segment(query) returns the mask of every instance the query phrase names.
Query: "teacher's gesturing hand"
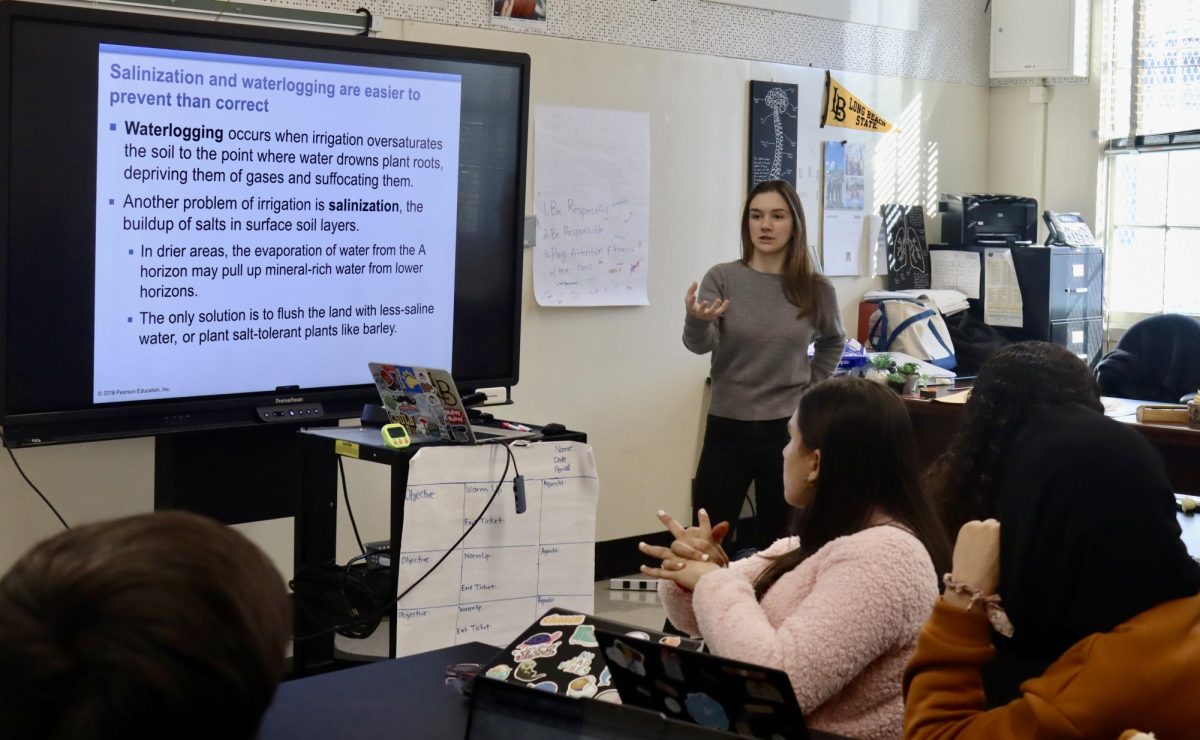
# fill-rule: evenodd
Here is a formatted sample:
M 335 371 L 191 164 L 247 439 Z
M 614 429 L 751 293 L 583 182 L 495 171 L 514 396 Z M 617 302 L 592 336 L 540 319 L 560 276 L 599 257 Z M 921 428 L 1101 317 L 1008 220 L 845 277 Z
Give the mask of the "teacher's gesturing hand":
M 694 318 L 706 321 L 712 321 L 724 314 L 730 303 L 729 299 L 721 300 L 716 299 L 701 301 L 697 300 L 698 282 L 693 282 L 689 288 L 685 300 L 685 305 L 688 315 Z

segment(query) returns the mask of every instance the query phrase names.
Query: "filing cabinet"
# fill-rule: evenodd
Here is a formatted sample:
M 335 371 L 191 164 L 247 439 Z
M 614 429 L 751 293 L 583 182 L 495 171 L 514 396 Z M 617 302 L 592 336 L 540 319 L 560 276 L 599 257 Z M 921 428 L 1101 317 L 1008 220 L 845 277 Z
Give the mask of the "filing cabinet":
M 1103 337 L 1103 252 L 1097 247 L 1012 247 L 1012 254 L 1023 301 L 1023 328 L 1007 330 L 1011 338 L 1046 340 L 1065 346 L 1091 366 L 1097 362 L 1101 353 Z

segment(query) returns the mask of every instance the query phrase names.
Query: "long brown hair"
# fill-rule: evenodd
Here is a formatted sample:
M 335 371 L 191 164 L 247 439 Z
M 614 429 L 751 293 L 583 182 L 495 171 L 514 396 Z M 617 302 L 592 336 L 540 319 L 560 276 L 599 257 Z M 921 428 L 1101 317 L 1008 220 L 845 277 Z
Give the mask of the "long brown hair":
M 902 400 L 886 386 L 863 379 L 843 376 L 812 386 L 800 399 L 798 414 L 799 429 L 806 449 L 821 451 L 820 472 L 813 501 L 796 519 L 794 533 L 800 537 L 800 547 L 774 559 L 753 583 L 759 600 L 776 581 L 834 539 L 864 530 L 873 514 L 880 511 L 920 540 L 930 555 L 937 573 L 950 570 L 950 545 L 940 525 L 933 504 L 920 487 L 918 455 L 912 425 Z
M 1103 412 L 1098 385 L 1085 363 L 1064 347 L 1040 341 L 1027 341 L 1008 346 L 998 351 L 981 366 L 963 414 L 963 422 L 947 449 L 925 472 L 926 486 L 940 511 L 947 534 L 953 538 L 966 520 L 998 517 L 998 490 L 1010 449 L 1017 436 L 1025 429 L 1034 411 L 1038 408 L 1077 404 Z
M 744 205 L 741 223 L 742 263 L 748 265 L 755 251 L 749 228 L 750 208 L 751 201 L 759 194 L 770 192 L 779 193 L 787 203 L 793 219 L 791 238 L 785 247 L 786 253 L 783 270 L 783 289 L 786 300 L 798 308 L 798 317 L 810 316 L 814 324 L 820 321 L 817 283 L 820 273 L 808 250 L 805 215 L 797 193 L 791 184 L 783 180 L 768 180 L 760 183 L 752 189 Z

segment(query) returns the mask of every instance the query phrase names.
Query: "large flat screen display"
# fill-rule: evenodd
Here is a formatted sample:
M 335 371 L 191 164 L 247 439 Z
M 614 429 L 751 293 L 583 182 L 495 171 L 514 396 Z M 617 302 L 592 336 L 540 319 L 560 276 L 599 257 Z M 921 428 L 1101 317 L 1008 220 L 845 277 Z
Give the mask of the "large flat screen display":
M 256 423 L 256 407 L 319 402 L 324 418 L 355 414 L 374 395 L 366 363 L 380 361 L 449 368 L 463 388 L 513 384 L 517 381 L 529 61 L 524 55 L 7 2 L 0 11 L 0 39 L 9 50 L 0 63 L 0 165 L 0 268 L 2 276 L 2 421 L 10 447 Z

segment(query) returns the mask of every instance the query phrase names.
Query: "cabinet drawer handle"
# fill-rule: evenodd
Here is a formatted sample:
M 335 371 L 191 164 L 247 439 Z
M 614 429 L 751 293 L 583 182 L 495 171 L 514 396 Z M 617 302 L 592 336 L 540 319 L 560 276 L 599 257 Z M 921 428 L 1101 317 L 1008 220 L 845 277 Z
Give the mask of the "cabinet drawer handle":
M 1089 289 L 1086 287 L 1081 287 L 1079 288 L 1066 288 L 1065 291 L 1067 293 L 1074 293 L 1079 294 L 1088 293 Z

